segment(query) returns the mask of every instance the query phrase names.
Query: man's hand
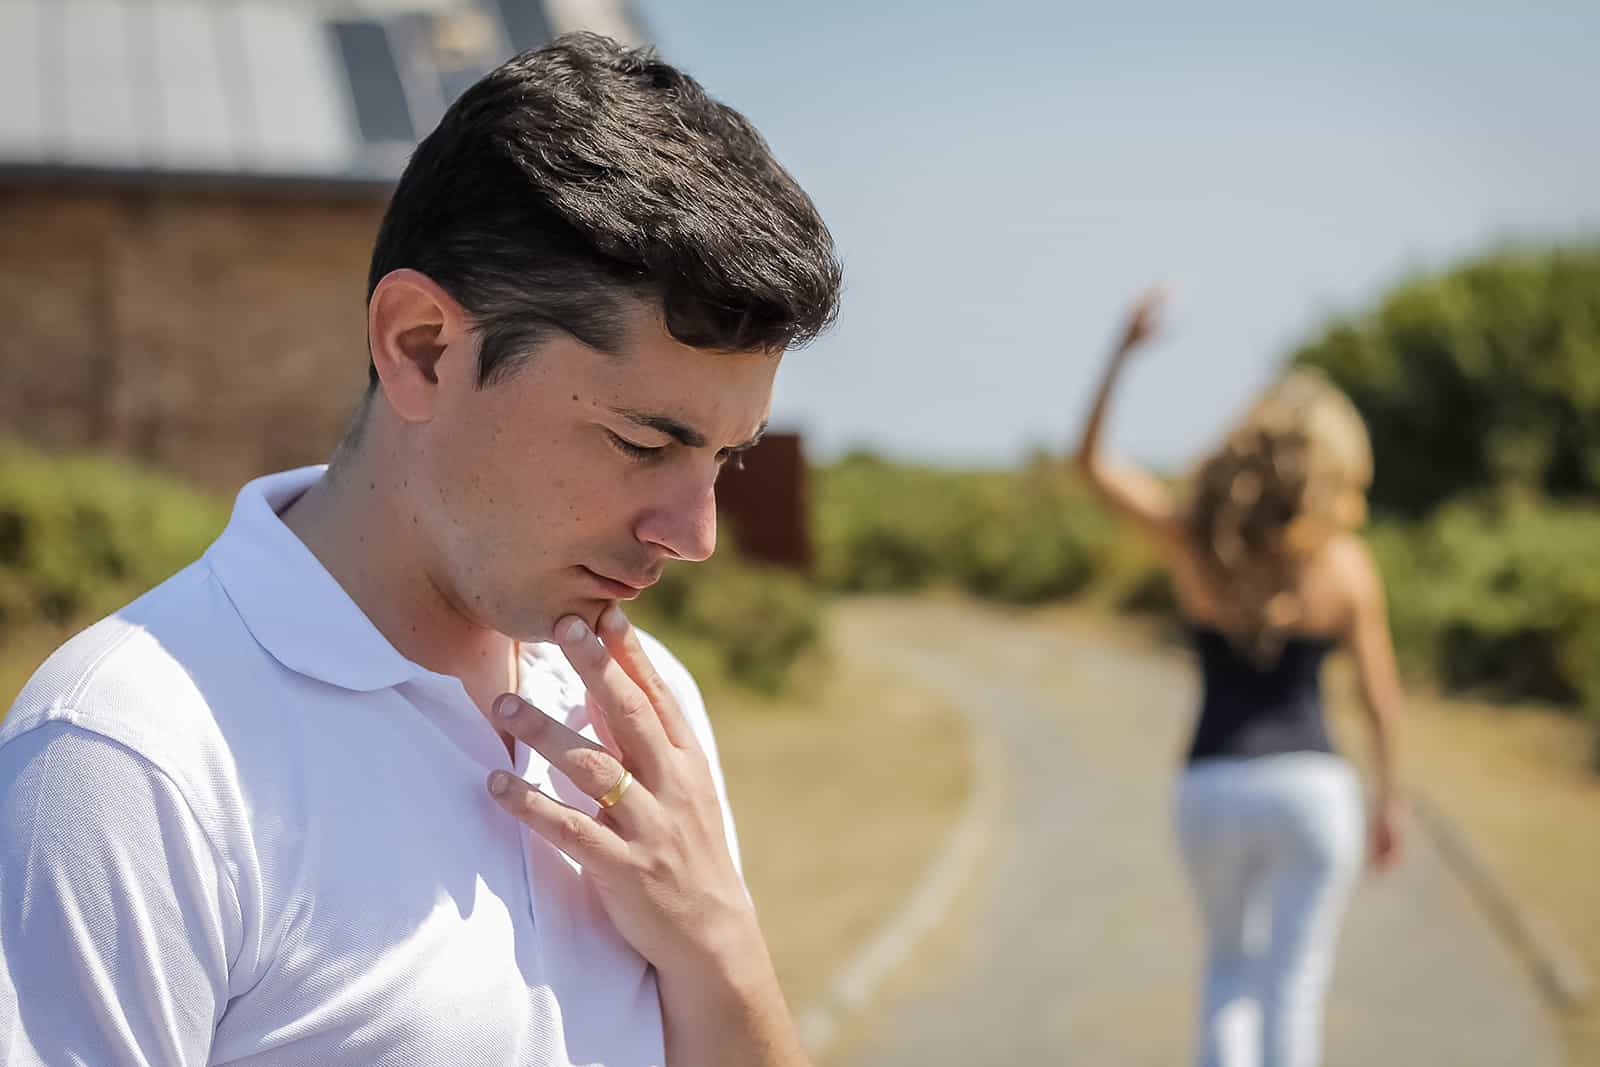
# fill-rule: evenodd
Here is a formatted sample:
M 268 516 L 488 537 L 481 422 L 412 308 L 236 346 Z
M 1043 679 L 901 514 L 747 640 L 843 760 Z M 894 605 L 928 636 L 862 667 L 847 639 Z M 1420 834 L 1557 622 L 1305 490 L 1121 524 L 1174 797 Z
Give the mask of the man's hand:
M 555 627 L 558 643 L 586 686 L 605 746 L 594 743 L 510 693 L 499 697 L 494 708 L 501 727 L 530 745 L 602 807 L 593 815 L 558 802 L 517 777 L 499 770 L 490 776 L 489 790 L 506 810 L 580 864 L 619 933 L 658 971 L 670 1063 L 800 1064 L 804 1062 L 753 909 L 729 851 L 720 804 L 706 755 L 620 608 L 612 604 L 600 615 L 598 636 L 577 616 L 564 617 Z

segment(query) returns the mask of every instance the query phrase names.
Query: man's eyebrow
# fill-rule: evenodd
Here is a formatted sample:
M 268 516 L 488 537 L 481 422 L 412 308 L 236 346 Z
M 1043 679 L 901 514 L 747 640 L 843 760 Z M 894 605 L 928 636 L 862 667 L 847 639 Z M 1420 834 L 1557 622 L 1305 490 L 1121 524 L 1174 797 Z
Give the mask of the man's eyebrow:
M 626 409 L 611 408 L 614 413 L 627 419 L 637 425 L 668 435 L 680 443 L 689 447 L 703 447 L 707 441 L 703 434 L 682 422 L 669 416 L 654 414 Z
M 612 408 L 614 413 L 640 426 L 666 434 L 685 446 L 697 448 L 704 447 L 707 441 L 703 434 L 677 419 L 663 415 L 624 409 Z M 753 436 L 743 443 L 729 447 L 726 451 L 733 452 L 747 451 L 758 444 L 767 430 L 768 423 L 764 420 Z

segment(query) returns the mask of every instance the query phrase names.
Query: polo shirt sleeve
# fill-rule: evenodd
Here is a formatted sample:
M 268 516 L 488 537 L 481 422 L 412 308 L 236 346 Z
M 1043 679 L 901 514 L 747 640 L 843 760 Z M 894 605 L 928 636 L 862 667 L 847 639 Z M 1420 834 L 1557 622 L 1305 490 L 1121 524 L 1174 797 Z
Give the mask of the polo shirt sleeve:
M 0 1062 L 11 1065 L 83 1063 L 99 1065 L 204 1065 L 228 994 L 228 913 L 238 916 L 237 902 L 212 845 L 173 782 L 151 762 L 115 741 L 63 721 L 51 720 L 10 738 L 0 749 Z

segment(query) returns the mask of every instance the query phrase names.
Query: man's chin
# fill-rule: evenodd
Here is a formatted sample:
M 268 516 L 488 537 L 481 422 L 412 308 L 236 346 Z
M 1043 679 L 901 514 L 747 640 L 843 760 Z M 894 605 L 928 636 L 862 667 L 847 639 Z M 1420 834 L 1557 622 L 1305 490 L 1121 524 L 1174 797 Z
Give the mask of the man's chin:
M 558 643 L 554 631 L 561 620 L 575 615 L 593 630 L 597 627 L 599 617 L 615 600 L 599 597 L 575 597 L 552 607 L 552 612 L 534 620 L 529 620 L 518 628 L 521 632 L 508 635 L 524 643 Z

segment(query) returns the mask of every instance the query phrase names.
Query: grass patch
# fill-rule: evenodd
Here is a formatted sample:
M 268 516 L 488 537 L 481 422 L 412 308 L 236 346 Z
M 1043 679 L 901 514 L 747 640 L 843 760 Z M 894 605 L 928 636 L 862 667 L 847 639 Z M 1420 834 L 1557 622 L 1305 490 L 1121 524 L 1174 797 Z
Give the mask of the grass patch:
M 707 693 L 742 844 L 744 866 L 790 1007 L 798 1013 L 818 999 L 835 971 L 907 901 L 959 815 L 971 785 L 965 725 L 956 714 L 935 697 L 899 679 L 835 657 L 775 701 L 730 686 Z

